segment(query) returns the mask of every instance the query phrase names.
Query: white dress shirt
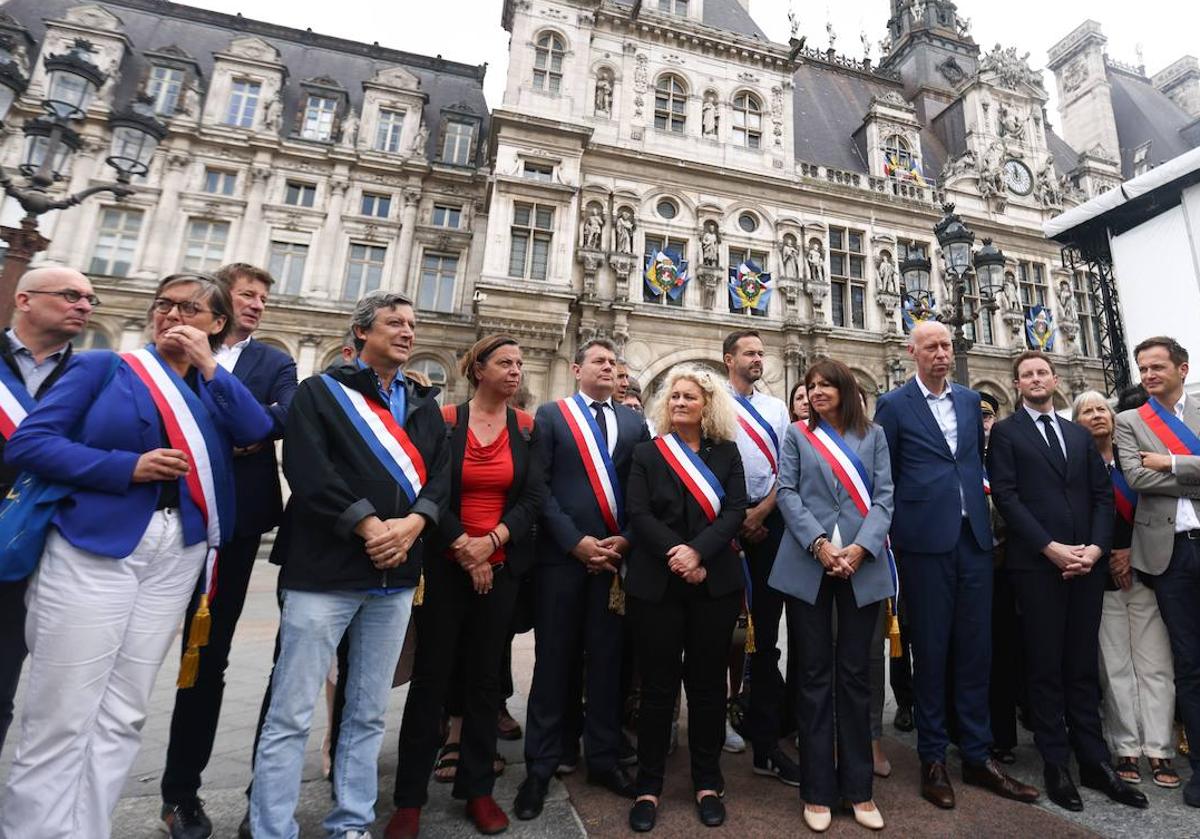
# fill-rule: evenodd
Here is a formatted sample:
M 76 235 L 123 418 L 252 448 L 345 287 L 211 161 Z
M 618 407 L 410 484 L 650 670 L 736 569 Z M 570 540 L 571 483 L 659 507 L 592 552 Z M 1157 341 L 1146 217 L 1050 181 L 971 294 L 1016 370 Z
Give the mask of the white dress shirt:
M 1200 529 L 1200 517 L 1198 517 L 1194 503 L 1190 498 L 1182 497 L 1178 498 L 1175 526 L 1175 532 L 1184 532 L 1195 529 Z M 1184 415 L 1184 409 L 1187 397 L 1186 393 L 1174 404 L 1174 413 L 1182 422 Z M 1171 454 L 1171 472 L 1175 475 L 1176 456 Z
M 953 403 L 951 398 L 952 386 L 947 380 L 940 395 L 935 395 L 926 386 L 919 375 L 914 377 L 939 428 L 942 432 L 946 442 L 952 454 L 956 456 L 958 440 L 957 420 Z M 960 482 L 960 499 L 961 511 L 963 518 L 968 515 L 965 503 L 965 496 Z
M 753 505 L 770 495 L 778 476 L 766 456 L 738 422 L 736 442 L 743 464 L 748 502 Z M 755 410 L 769 423 L 781 446 L 791 420 L 785 402 L 777 398 L 754 390 L 748 398 Z M 774 443 L 755 421 L 751 421 L 758 429 L 768 446 L 774 449 Z M 779 461 L 779 450 L 774 450 L 775 464 Z M 732 395 L 737 395 L 731 384 L 726 386 Z
M 605 407 L 602 412 L 605 420 L 608 452 L 611 456 L 615 448 L 618 434 L 618 426 L 613 401 L 611 397 L 604 399 L 596 399 L 580 389 L 579 393 L 585 401 L 588 412 L 595 418 L 597 412 L 592 407 L 592 402 L 601 402 Z
M 1049 446 L 1049 442 L 1046 438 L 1044 423 L 1043 425 L 1038 418 L 1045 416 L 1050 417 L 1051 425 L 1055 432 L 1058 441 L 1059 449 L 1062 452 L 1065 460 L 1066 452 L 1066 446 L 1061 427 L 1059 423 L 1059 418 L 1052 408 L 1046 412 L 1041 412 L 1022 402 L 1022 406 L 1033 421 L 1035 426 L 1043 439 Z
M 214 358 L 217 364 L 229 372 L 232 373 L 243 351 L 248 345 L 252 339 L 252 335 L 245 339 L 230 345 L 223 344 L 214 354 Z

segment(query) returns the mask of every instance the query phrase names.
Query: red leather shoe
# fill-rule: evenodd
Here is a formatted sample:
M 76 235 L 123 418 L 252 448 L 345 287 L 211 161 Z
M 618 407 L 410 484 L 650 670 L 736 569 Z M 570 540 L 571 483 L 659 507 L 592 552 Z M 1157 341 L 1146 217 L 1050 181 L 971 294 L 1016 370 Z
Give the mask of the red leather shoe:
M 384 839 L 416 839 L 419 832 L 419 821 L 421 808 L 412 807 L 396 809 L 385 828 Z
M 504 832 L 509 827 L 509 819 L 493 798 L 489 796 L 482 796 L 469 800 L 466 806 L 466 813 L 481 834 L 492 835 Z

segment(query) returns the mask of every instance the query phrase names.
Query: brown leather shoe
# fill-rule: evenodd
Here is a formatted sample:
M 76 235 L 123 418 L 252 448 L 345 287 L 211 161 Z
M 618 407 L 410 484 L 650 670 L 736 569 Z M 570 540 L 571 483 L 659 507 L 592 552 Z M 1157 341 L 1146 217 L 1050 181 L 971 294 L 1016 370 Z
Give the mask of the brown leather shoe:
M 940 762 L 932 763 L 921 763 L 921 793 L 924 798 L 938 807 L 944 809 L 953 809 L 955 805 L 955 795 L 944 763 Z
M 962 777 L 964 783 L 985 788 L 1002 797 L 1026 803 L 1031 803 L 1037 800 L 1040 794 L 1037 788 L 1025 784 L 1006 774 L 1001 768 L 999 763 L 990 757 L 982 763 L 976 764 L 963 762 Z

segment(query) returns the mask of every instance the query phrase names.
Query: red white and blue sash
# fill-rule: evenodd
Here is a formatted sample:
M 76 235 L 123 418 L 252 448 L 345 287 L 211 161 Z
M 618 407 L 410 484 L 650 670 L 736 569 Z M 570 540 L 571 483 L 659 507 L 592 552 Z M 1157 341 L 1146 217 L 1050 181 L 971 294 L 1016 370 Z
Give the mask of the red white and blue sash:
M 774 475 L 778 473 L 778 458 L 780 443 L 777 434 L 770 424 L 752 404 L 750 399 L 735 392 L 733 394 L 738 416 L 739 425 L 766 458 Z
M 1119 516 L 1130 525 L 1134 525 L 1134 515 L 1138 501 L 1138 496 L 1128 483 L 1120 469 L 1115 468 L 1110 471 L 1113 487 L 1115 508 Z
M 990 496 L 991 492 L 991 487 L 990 480 L 987 473 L 986 468 L 983 468 L 983 488 L 984 494 Z
M 804 420 L 794 423 L 802 432 L 814 450 L 827 464 L 838 481 L 843 487 L 862 516 L 866 517 L 872 504 L 873 483 L 863 461 L 830 424 L 821 419 L 815 429 L 810 429 Z M 886 550 L 894 597 L 899 595 L 899 579 L 893 554 L 889 545 Z
M 34 398 L 30 396 L 24 384 L 6 363 L 0 360 L 0 436 L 7 440 L 36 404 Z
M 227 507 L 232 499 L 220 498 L 217 493 L 216 465 L 224 462 L 220 438 L 206 407 L 181 377 L 167 366 L 152 348 L 146 347 L 120 356 L 148 390 L 164 425 L 169 445 L 185 453 L 190 467 L 183 480 L 189 497 L 198 509 L 206 528 L 207 552 L 205 570 L 206 589 L 210 598 L 215 596 L 217 578 L 216 569 L 218 548 L 231 531 L 233 523 L 233 511 Z
M 623 518 L 620 488 L 615 469 L 604 438 L 594 417 L 583 397 L 577 393 L 572 397 L 558 400 L 556 404 L 561 412 L 574 441 L 601 514 L 610 534 L 620 533 Z
M 704 513 L 709 522 L 714 521 L 720 513 L 725 492 L 718 479 L 698 455 L 675 433 L 656 437 L 654 442 L 665 461 L 680 480 Z
M 1200 437 L 1169 409 L 1165 408 L 1156 398 L 1152 397 L 1138 409 L 1139 415 L 1153 433 L 1171 454 L 1200 456 Z
M 339 382 L 327 374 L 321 374 L 321 380 L 376 457 L 405 493 L 410 504 L 414 502 L 427 480 L 426 464 L 419 450 L 388 408 L 364 397 L 360 392 Z

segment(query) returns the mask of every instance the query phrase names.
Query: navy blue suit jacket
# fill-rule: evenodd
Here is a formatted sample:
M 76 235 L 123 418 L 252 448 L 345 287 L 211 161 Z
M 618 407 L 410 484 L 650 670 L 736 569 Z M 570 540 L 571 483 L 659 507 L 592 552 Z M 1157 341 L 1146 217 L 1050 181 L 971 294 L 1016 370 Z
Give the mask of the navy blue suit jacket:
M 539 562 L 576 562 L 569 554 L 584 536 L 604 538 L 610 535 L 603 519 L 573 436 L 557 404 L 551 401 L 540 406 L 535 414 L 536 448 L 548 475 L 549 493 L 545 501 L 541 517 Z M 634 447 L 650 437 L 644 418 L 634 410 L 615 404 L 618 433 L 612 457 L 623 498 L 628 481 Z M 630 528 L 627 522 L 622 535 L 631 538 Z
M 252 339 L 241 353 L 232 373 L 270 415 L 273 421 L 271 433 L 260 450 L 252 454 L 236 456 L 232 459 L 237 508 L 235 529 L 237 534 L 250 536 L 265 533 L 280 524 L 283 507 L 274 441 L 282 438 L 289 406 L 298 387 L 295 361 L 283 351 Z
M 878 398 L 875 420 L 883 429 L 888 442 L 895 490 L 895 502 L 891 532 L 892 546 L 900 552 L 927 553 L 949 553 L 957 543 L 961 529 L 962 505 L 964 500 L 972 533 L 981 550 L 992 550 L 992 540 L 989 511 L 983 488 L 983 453 L 985 448 L 979 393 L 952 383 L 951 397 L 957 422 L 957 452 L 952 453 L 920 388 L 914 378 L 900 388 Z

